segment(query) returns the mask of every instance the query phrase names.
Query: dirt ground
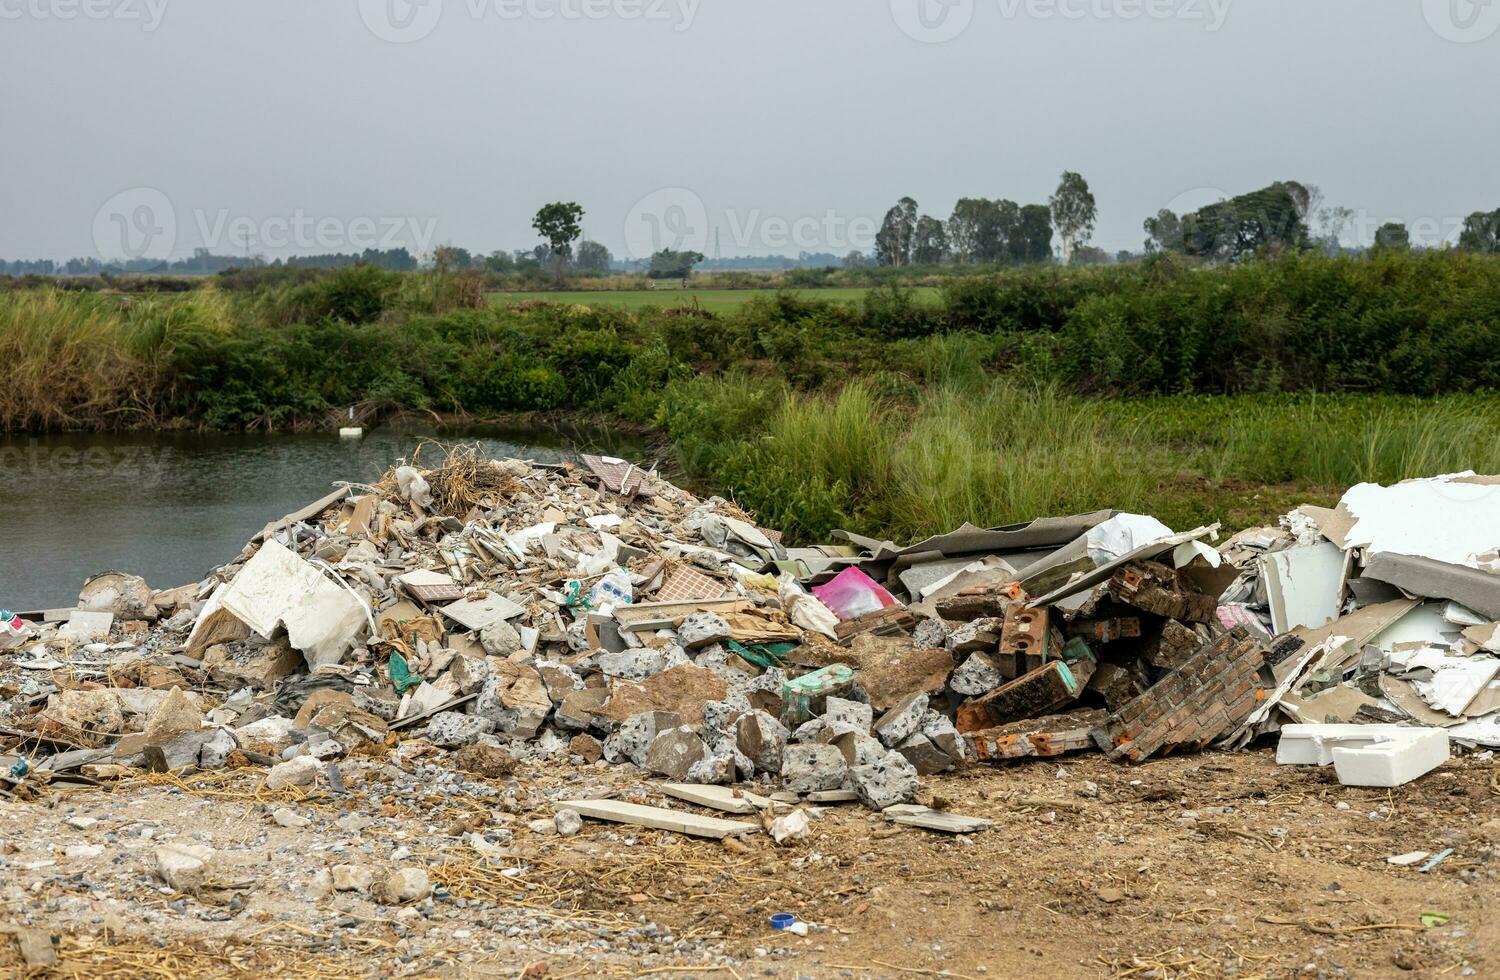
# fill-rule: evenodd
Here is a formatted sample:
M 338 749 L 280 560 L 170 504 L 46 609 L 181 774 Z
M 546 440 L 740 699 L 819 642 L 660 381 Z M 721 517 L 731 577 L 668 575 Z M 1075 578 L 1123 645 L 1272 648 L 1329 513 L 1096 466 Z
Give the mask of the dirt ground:
M 149 776 L 103 790 L 52 791 L 32 802 L 0 802 L 0 976 L 55 977 L 591 977 L 1133 977 L 1500 977 L 1500 771 L 1489 754 L 1456 759 L 1416 783 L 1391 791 L 1343 788 L 1328 769 L 1278 767 L 1264 750 L 1174 758 L 1125 769 L 1095 755 L 970 770 L 928 780 L 939 805 L 996 822 L 982 834 L 956 837 L 892 825 L 855 804 L 824 808 L 808 839 L 778 846 L 762 833 L 731 845 L 590 821 L 572 838 L 531 829 L 558 799 L 611 792 L 641 802 L 662 803 L 649 783 L 620 770 L 534 764 L 501 781 L 465 776 L 449 785 L 409 761 L 351 760 L 342 765 L 349 792 L 263 789 L 261 771 Z M 342 862 L 380 869 L 424 865 L 440 889 L 430 901 L 399 909 L 376 905 L 358 892 L 322 892 L 317 872 Z M 212 844 L 219 852 L 210 884 L 194 895 L 177 895 L 153 874 L 155 846 L 173 839 Z M 26 970 L 3 922 L 50 931 L 60 957 L 55 967 Z M 1454 852 L 1429 873 L 1387 863 L 1391 855 Z M 770 913 L 792 911 L 813 928 L 805 938 L 769 929 Z M 282 807 L 313 821 L 303 829 L 283 828 L 270 815 Z

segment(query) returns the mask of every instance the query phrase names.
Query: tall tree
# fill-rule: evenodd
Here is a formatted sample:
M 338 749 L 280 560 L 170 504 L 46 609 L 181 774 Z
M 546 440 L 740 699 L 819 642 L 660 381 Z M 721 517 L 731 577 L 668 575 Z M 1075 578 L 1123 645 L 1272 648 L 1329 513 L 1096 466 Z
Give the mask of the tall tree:
M 939 265 L 946 260 L 949 249 L 946 233 L 942 222 L 929 216 L 923 215 L 918 220 L 915 227 L 912 253 L 913 261 L 921 265 Z
M 608 248 L 600 243 L 586 240 L 579 244 L 574 265 L 581 272 L 601 274 L 609 272 L 612 262 L 612 256 Z
M 918 205 L 911 197 L 903 197 L 888 213 L 876 237 L 876 251 L 879 264 L 900 267 L 910 264 L 916 229 Z
M 1183 248 L 1183 231 L 1181 218 L 1170 209 L 1162 209 L 1155 217 L 1147 218 L 1142 226 L 1148 236 L 1145 245 L 1147 253 L 1162 252 L 1181 252 Z
M 980 260 L 981 234 L 987 211 L 992 208 L 991 202 L 978 198 L 961 198 L 957 203 L 948 221 L 946 230 L 949 247 L 956 262 L 966 264 Z
M 1374 251 L 1405 251 L 1410 249 L 1410 235 L 1406 225 L 1399 222 L 1388 222 L 1380 227 L 1375 234 Z
M 1305 219 L 1310 198 L 1307 188 L 1297 182 L 1287 181 L 1273 184 L 1265 188 L 1205 207 L 1182 218 L 1183 247 L 1188 254 L 1216 260 L 1232 260 L 1251 253 L 1305 250 L 1311 236 Z
M 572 253 L 572 245 L 581 235 L 581 220 L 586 212 L 581 206 L 572 202 L 558 202 L 545 205 L 539 210 L 533 221 L 533 227 L 546 240 L 554 266 L 555 276 L 561 280 L 565 264 Z
M 1063 259 L 1065 263 L 1070 262 L 1075 249 L 1089 241 L 1094 230 L 1097 218 L 1097 208 L 1095 200 L 1086 180 L 1077 172 L 1065 171 L 1062 175 L 1057 189 L 1049 201 L 1052 221 L 1062 241 Z
M 1027 205 L 1020 208 L 1016 234 L 1012 241 L 1011 253 L 1018 263 L 1036 263 L 1051 262 L 1053 255 L 1051 242 L 1054 234 L 1049 206 L 1044 205 Z
M 1500 254 L 1500 209 L 1489 213 L 1480 211 L 1472 214 L 1466 219 L 1459 241 L 1459 248 L 1469 251 L 1485 254 Z

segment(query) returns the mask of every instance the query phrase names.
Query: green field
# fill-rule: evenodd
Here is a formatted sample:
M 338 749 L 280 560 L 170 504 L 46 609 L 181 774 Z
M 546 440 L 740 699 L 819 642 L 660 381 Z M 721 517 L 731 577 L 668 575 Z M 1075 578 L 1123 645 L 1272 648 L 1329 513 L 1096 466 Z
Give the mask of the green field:
M 775 296 L 778 291 L 770 289 L 684 289 L 674 286 L 655 290 L 498 292 L 489 294 L 490 302 L 499 305 L 512 305 L 532 301 L 593 306 L 632 310 L 649 307 L 670 308 L 697 303 L 712 313 L 733 313 L 754 297 Z M 794 291 L 807 298 L 835 302 L 861 302 L 868 291 L 862 288 L 826 288 L 812 290 Z M 927 302 L 937 302 L 941 291 L 933 287 L 918 287 L 910 292 Z

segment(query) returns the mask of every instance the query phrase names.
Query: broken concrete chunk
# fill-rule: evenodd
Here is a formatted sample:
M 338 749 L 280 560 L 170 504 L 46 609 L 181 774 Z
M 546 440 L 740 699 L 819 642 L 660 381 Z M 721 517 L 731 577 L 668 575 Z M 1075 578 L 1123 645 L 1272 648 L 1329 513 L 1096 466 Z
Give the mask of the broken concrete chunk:
M 936 693 L 945 687 L 954 667 L 953 655 L 945 649 L 921 650 L 913 646 L 909 638 L 862 635 L 854 638 L 850 649 L 860 684 L 868 695 L 869 702 L 877 712 L 888 710 L 912 693 Z
M 120 620 L 155 620 L 158 612 L 152 601 L 152 591 L 142 577 L 111 571 L 89 578 L 78 596 L 78 608 L 98 612 L 108 612 Z
M 225 684 L 268 690 L 281 680 L 297 671 L 305 661 L 302 654 L 294 648 L 285 636 L 269 641 L 262 641 L 256 638 L 234 640 L 209 646 L 203 656 L 203 668 L 213 679 Z
M 678 727 L 659 733 L 651 742 L 646 754 L 646 769 L 677 781 L 686 781 L 692 767 L 704 759 L 708 753 L 701 738 L 688 727 Z
M 882 810 L 895 804 L 907 802 L 914 798 L 919 782 L 919 774 L 909 761 L 898 752 L 890 751 L 878 762 L 851 768 L 849 775 L 855 791 L 864 805 L 875 810 Z
M 949 635 L 949 630 L 940 619 L 925 619 L 918 624 L 912 635 L 912 643 L 918 649 L 926 650 L 944 648 Z
M 303 755 L 273 766 L 267 775 L 266 788 L 273 791 L 288 786 L 308 787 L 312 785 L 316 780 L 320 765 L 318 761 L 310 756 Z
M 945 643 L 947 650 L 957 656 L 978 652 L 994 651 L 998 647 L 1005 622 L 1002 618 L 980 618 L 953 629 Z
M 383 905 L 402 905 L 422 900 L 431 895 L 432 887 L 427 872 L 420 868 L 402 868 L 375 882 L 370 888 L 370 894 L 373 899 Z
M 764 711 L 757 710 L 741 717 L 737 723 L 737 748 L 760 770 L 773 773 L 781 772 L 783 753 L 789 738 L 789 732 L 777 719 Z
M 911 736 L 897 746 L 896 750 L 909 761 L 920 775 L 931 775 L 943 772 L 953 767 L 955 760 L 945 752 L 937 747 L 929 738 L 919 732 Z
M 843 755 L 837 746 L 830 744 L 793 744 L 785 747 L 781 770 L 783 786 L 788 792 L 805 793 L 836 790 L 842 787 L 848 774 L 848 768 Z
M 848 768 L 873 764 L 883 759 L 887 751 L 886 747 L 876 737 L 856 732 L 849 732 L 833 738 L 830 743 L 839 749 Z
M 992 656 L 982 652 L 975 652 L 951 675 L 950 686 L 957 693 L 972 697 L 986 694 L 1003 684 L 1005 680 Z
M 928 699 L 925 694 L 915 693 L 906 697 L 875 721 L 873 728 L 874 733 L 886 747 L 891 748 L 908 739 L 920 729 L 923 717 L 928 708 Z
M 715 643 L 724 643 L 732 638 L 732 631 L 724 618 L 712 612 L 703 612 L 688 616 L 677 629 L 677 642 L 686 651 L 693 652 Z
M 179 841 L 159 846 L 154 851 L 156 873 L 165 883 L 178 892 L 187 893 L 195 892 L 201 885 L 216 854 L 215 850 L 209 846 Z
M 479 632 L 480 642 L 486 654 L 504 659 L 522 650 L 522 640 L 519 631 L 508 622 L 501 620 L 489 625 Z
M 737 768 L 737 761 L 733 752 L 709 754 L 691 766 L 686 775 L 684 782 L 691 784 L 712 785 L 724 785 L 734 782 Z
M 494 721 L 478 715 L 468 715 L 453 711 L 445 711 L 433 716 L 428 723 L 425 737 L 435 745 L 445 748 L 458 748 L 474 743 L 483 735 L 493 732 L 495 725 Z
M 848 731 L 869 732 L 873 721 L 873 710 L 870 705 L 862 702 L 833 697 L 829 697 L 826 702 L 821 720 L 828 730 L 836 735 Z

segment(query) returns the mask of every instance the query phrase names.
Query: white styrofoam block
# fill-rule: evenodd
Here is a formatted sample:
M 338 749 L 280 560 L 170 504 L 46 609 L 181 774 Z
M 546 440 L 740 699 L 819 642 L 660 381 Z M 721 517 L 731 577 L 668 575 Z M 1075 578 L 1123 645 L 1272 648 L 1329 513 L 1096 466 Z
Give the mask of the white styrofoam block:
M 1397 725 L 1381 724 L 1364 725 L 1358 724 L 1292 724 L 1283 726 L 1277 752 L 1277 763 L 1285 765 L 1309 765 L 1328 766 L 1334 763 L 1333 749 L 1340 746 L 1361 747 L 1374 744 L 1385 739 L 1402 737 L 1408 733 L 1424 730 Z
M 1435 769 L 1450 757 L 1449 736 L 1443 728 L 1407 729 L 1410 734 L 1394 737 L 1361 747 L 1334 746 L 1333 763 L 1340 783 L 1347 786 L 1378 787 L 1393 787 L 1405 784 Z

